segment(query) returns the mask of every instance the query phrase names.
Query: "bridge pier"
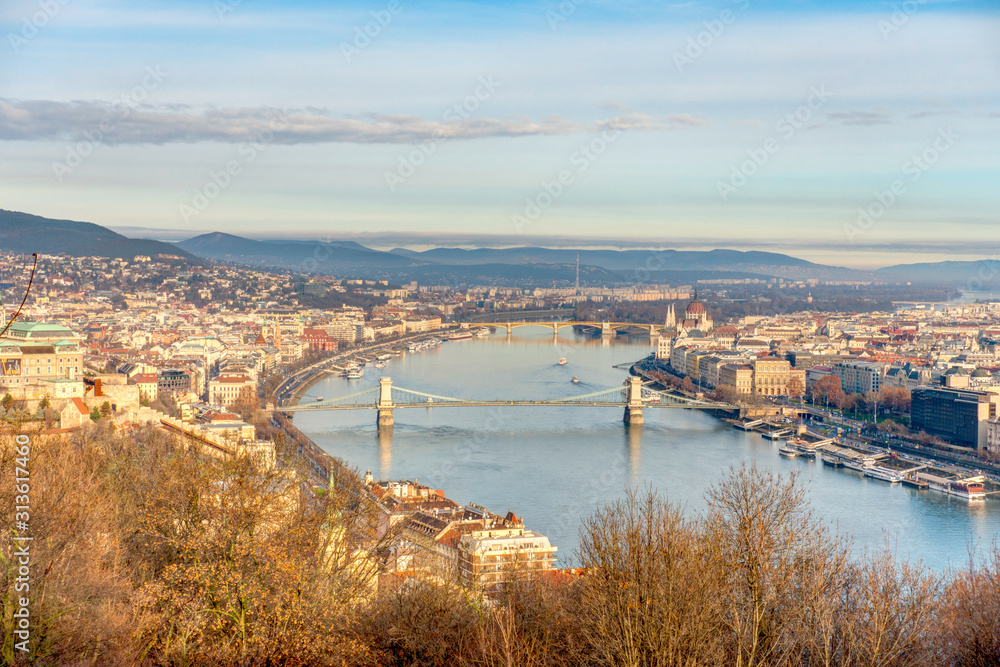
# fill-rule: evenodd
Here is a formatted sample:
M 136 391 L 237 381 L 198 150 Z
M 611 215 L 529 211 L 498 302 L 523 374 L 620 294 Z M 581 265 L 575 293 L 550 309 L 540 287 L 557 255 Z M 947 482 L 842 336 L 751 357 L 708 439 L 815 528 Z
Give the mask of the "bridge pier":
M 508 338 L 510 338 L 512 334 L 512 330 L 513 328 L 512 323 L 508 322 L 507 324 L 506 322 L 506 333 Z
M 602 326 L 601 331 L 602 337 L 609 337 L 614 335 L 614 330 L 608 322 L 602 322 Z
M 554 323 L 552 324 L 553 334 L 553 339 L 554 341 L 558 339 L 558 333 L 559 329 L 558 327 L 558 323 Z
M 649 325 L 649 337 L 651 341 L 656 341 L 659 336 L 659 328 L 654 325 Z
M 642 386 L 642 379 L 636 376 L 630 376 L 627 385 L 626 405 L 624 409 L 623 422 L 628 425 L 644 425 L 643 408 L 643 403 L 641 390 Z
M 380 386 L 379 397 L 376 404 L 377 410 L 377 425 L 379 430 L 387 429 L 391 429 L 394 425 L 393 409 L 394 405 L 392 400 L 391 391 L 392 382 L 390 377 L 380 377 L 379 382 Z

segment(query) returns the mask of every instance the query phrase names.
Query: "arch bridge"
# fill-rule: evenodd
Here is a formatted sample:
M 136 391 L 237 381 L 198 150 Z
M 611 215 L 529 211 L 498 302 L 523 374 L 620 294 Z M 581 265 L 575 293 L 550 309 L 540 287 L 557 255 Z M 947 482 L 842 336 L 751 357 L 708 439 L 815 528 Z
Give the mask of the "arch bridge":
M 394 423 L 393 411 L 397 409 L 416 408 L 507 406 L 531 407 L 554 406 L 599 407 L 618 407 L 624 409 L 623 418 L 624 423 L 639 425 L 643 423 L 643 410 L 649 408 L 666 408 L 732 411 L 737 410 L 737 406 L 676 396 L 647 388 L 639 377 L 631 376 L 623 385 L 565 398 L 489 400 L 448 397 L 394 386 L 390 377 L 380 377 L 379 386 L 336 398 L 293 406 L 274 408 L 275 411 L 290 413 L 325 410 L 347 410 L 370 409 L 377 411 L 377 424 L 381 427 L 391 427 Z
M 497 329 L 505 329 L 509 337 L 514 328 L 530 326 L 552 328 L 554 338 L 558 336 L 558 332 L 560 328 L 581 326 L 600 330 L 602 335 L 610 336 L 621 330 L 630 329 L 644 329 L 648 331 L 651 338 L 657 336 L 664 325 L 646 323 L 595 321 L 521 321 L 499 322 L 471 322 L 469 327 L 493 327 Z

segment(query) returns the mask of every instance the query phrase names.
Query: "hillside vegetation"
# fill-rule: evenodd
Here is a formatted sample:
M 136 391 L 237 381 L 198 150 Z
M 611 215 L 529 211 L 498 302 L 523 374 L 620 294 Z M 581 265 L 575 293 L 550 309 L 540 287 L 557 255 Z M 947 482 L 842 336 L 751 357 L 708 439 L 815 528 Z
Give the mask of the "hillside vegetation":
M 31 654 L 23 655 L 14 648 L 17 564 L 9 538 L 2 545 L 3 660 L 8 664 L 65 665 L 744 665 L 969 665 L 996 665 L 1000 659 L 1000 554 L 995 548 L 956 571 L 937 573 L 883 551 L 852 558 L 849 543 L 812 516 L 800 482 L 755 468 L 734 468 L 709 491 L 707 513 L 690 516 L 651 489 L 627 491 L 621 500 L 597 508 L 584 524 L 579 560 L 586 573 L 528 579 L 515 572 L 503 597 L 487 602 L 429 575 L 375 590 L 373 584 L 389 543 L 376 538 L 374 510 L 354 474 L 339 473 L 329 492 L 313 498 L 294 458 L 281 453 L 285 465 L 263 473 L 248 461 L 222 461 L 186 452 L 163 431 L 149 429 L 123 434 L 100 424 L 68 436 L 32 436 Z M 0 488 L 4 498 L 14 498 L 15 438 L 0 435 Z M 13 502 L 2 509 L 3 531 L 15 535 Z

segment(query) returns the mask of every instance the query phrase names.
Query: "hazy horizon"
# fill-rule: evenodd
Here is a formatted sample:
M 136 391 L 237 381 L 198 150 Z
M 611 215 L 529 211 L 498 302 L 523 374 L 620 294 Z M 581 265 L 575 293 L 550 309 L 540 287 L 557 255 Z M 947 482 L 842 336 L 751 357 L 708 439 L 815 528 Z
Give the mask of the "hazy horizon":
M 456 2 L 414 6 L 396 0 L 338 5 L 302 1 L 276 6 L 235 0 L 217 2 L 57 4 L 49 17 L 34 2 L 10 2 L 0 12 L 8 49 L 0 108 L 4 209 L 146 231 L 152 239 L 219 231 L 256 238 L 330 236 L 390 244 L 396 238 L 420 246 L 474 234 L 504 246 L 610 242 L 628 247 L 764 249 L 849 268 L 994 256 L 1000 198 L 996 158 L 1000 151 L 1000 13 L 994 4 L 975 0 L 890 2 L 711 2 L 606 4 L 597 2 Z

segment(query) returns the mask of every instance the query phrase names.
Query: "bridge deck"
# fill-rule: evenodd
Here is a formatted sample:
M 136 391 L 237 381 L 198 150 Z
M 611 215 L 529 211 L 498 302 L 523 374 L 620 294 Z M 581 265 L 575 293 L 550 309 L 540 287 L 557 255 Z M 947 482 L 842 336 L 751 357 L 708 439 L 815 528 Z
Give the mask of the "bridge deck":
M 561 401 L 543 400 L 535 401 L 527 400 L 501 401 L 455 401 L 400 403 L 394 403 L 389 409 L 455 407 L 488 407 L 495 406 L 550 407 L 570 406 L 583 407 L 608 407 L 623 408 L 629 405 L 623 401 L 616 402 L 596 401 Z M 273 409 L 280 412 L 334 410 L 379 409 L 379 405 L 373 404 L 339 405 L 299 405 Z M 643 403 L 643 409 L 669 408 L 735 410 L 736 406 L 725 404 L 703 403 L 660 403 Z

